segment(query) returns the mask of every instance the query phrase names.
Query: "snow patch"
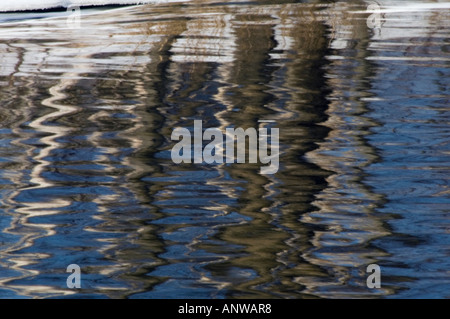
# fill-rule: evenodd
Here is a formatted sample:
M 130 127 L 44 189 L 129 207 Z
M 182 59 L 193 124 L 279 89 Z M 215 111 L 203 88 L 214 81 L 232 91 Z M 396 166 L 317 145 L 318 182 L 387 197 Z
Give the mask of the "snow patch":
M 0 2 L 0 12 L 32 11 L 35 10 L 43 10 L 61 7 L 67 8 L 71 6 L 77 6 L 81 7 L 86 6 L 117 5 L 129 5 L 151 3 L 158 3 L 179 2 L 179 0 L 22 0 L 4 1 L 4 0 Z

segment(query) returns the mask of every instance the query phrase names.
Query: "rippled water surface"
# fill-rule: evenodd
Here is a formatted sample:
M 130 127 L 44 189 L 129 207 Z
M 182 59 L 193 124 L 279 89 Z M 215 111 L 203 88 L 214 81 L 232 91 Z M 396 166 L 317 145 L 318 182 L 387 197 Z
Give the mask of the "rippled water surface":
M 81 10 L 80 29 L 68 22 L 64 11 L 0 14 L 0 298 L 94 297 L 99 298 L 362 298 L 450 298 L 449 175 L 450 150 L 449 67 L 450 6 L 445 1 L 380 1 L 381 12 L 366 12 L 369 1 L 202 1 L 194 0 L 138 6 L 87 8 Z M 280 131 L 280 169 L 275 175 L 260 175 L 260 164 L 174 164 L 171 159 L 172 132 L 175 127 L 193 128 L 194 120 L 202 120 L 205 129 L 277 127 Z M 366 266 L 376 263 L 381 267 L 381 289 L 366 287 Z M 68 264 L 81 266 L 82 289 L 67 289 Z

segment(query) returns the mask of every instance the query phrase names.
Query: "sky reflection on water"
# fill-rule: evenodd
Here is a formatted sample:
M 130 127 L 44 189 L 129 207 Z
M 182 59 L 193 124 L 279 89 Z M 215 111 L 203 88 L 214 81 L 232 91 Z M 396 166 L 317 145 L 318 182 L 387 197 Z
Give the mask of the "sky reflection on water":
M 380 27 L 368 29 L 366 1 L 294 3 L 290 1 L 221 2 L 193 1 L 127 7 L 82 9 L 80 29 L 69 28 L 62 13 L 47 12 L 16 15 L 0 14 L 0 298 L 94 297 L 99 298 L 263 298 L 344 297 L 449 298 L 449 135 L 448 2 L 389 1 L 390 8 L 381 3 Z M 202 119 L 204 127 L 261 127 L 261 120 L 275 120 L 271 125 L 280 128 L 280 169 L 275 175 L 260 175 L 258 164 L 174 164 L 170 158 L 172 130 L 176 127 L 192 128 L 195 119 Z M 378 263 L 382 270 L 382 288 L 373 290 L 366 287 L 366 265 Z M 82 290 L 66 288 L 66 266 L 75 263 L 82 268 Z

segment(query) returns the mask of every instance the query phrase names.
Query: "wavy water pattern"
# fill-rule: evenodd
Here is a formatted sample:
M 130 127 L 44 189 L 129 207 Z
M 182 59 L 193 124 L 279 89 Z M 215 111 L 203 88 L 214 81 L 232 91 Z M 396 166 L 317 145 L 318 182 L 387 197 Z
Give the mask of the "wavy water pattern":
M 243 1 L 221 2 L 193 0 L 157 2 L 138 6 L 81 8 L 79 26 L 68 23 L 66 10 L 0 14 L 0 298 L 392 298 L 417 297 L 447 298 L 450 281 L 448 216 L 449 198 L 449 88 L 448 41 L 450 14 L 445 1 L 378 2 L 379 11 L 367 10 L 370 1 L 319 1 Z M 173 164 L 171 133 L 176 126 L 194 130 L 194 120 L 202 120 L 203 128 L 280 128 L 280 168 L 275 175 L 260 174 L 261 163 Z M 66 285 L 68 264 L 79 264 L 82 272 L 82 289 L 69 289 Z M 382 288 L 368 289 L 366 266 L 376 263 L 382 268 Z

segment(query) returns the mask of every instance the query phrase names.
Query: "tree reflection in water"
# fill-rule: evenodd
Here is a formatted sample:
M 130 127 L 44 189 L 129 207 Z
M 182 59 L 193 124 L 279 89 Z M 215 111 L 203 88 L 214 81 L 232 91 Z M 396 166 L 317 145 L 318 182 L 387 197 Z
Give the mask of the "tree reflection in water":
M 364 1 L 292 3 L 288 1 L 214 4 L 205 0 L 110 9 L 94 8 L 82 17 L 80 30 L 67 28 L 64 18 L 32 19 L 0 24 L 0 94 L 2 106 L 0 110 L 0 195 L 1 201 L 0 296 L 58 297 L 62 296 L 126 298 L 226 298 L 378 297 L 400 295 L 405 287 L 420 295 L 417 268 L 428 259 L 432 275 L 449 263 L 441 256 L 442 245 L 432 245 L 426 235 L 417 235 L 414 220 L 400 231 L 395 220 L 407 220 L 414 208 L 391 198 L 400 189 L 376 167 L 392 168 L 398 161 L 387 149 L 397 138 L 399 155 L 416 143 L 431 151 L 436 146 L 426 133 L 424 139 L 398 125 L 411 126 L 420 112 L 421 99 L 426 99 L 427 111 L 422 134 L 430 129 L 444 148 L 442 117 L 447 93 L 443 79 L 448 66 L 442 52 L 445 33 L 439 31 L 449 14 L 438 9 L 419 11 L 421 24 L 414 31 L 426 45 L 416 47 L 408 42 L 415 33 L 392 37 L 410 17 L 400 14 L 397 20 L 385 19 L 381 31 L 367 28 Z M 280 171 L 273 175 L 260 175 L 260 164 L 175 165 L 170 158 L 172 130 L 176 127 L 192 128 L 194 120 L 202 120 L 204 128 L 253 127 L 280 127 Z M 440 165 L 428 167 L 441 177 L 434 184 L 421 180 L 423 172 L 390 171 L 388 175 L 399 173 L 410 182 L 400 188 L 424 190 L 419 195 L 431 217 L 422 223 L 444 239 L 445 231 L 439 225 L 449 191 Z M 366 265 L 379 262 L 384 272 L 382 289 L 373 290 L 366 288 Z M 76 291 L 65 288 L 68 264 L 81 265 L 83 288 Z M 428 85 L 429 92 L 402 86 L 398 79 L 409 73 L 423 76 L 415 85 Z M 411 266 L 398 260 L 413 247 L 432 249 L 420 260 L 411 258 Z M 390 64 L 393 73 L 387 81 L 397 91 L 383 92 L 387 70 L 380 60 Z M 448 163 L 448 153 L 431 153 L 438 163 Z M 393 112 L 391 97 L 400 101 L 401 114 Z M 420 163 L 428 166 L 419 149 L 412 151 Z M 442 284 L 431 290 L 440 295 Z

